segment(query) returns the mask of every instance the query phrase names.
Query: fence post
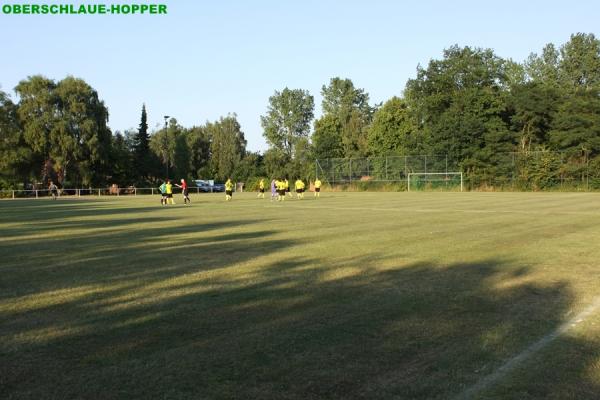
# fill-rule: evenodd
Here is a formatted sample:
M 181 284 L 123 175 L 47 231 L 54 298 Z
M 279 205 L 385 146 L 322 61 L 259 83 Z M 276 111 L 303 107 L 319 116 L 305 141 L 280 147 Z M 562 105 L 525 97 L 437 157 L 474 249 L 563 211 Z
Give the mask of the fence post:
M 424 167 L 425 171 L 423 172 L 427 173 L 427 157 L 428 156 L 424 155 Z
M 15 199 L 15 192 L 13 189 L 12 194 L 12 199 Z
M 585 150 L 584 153 L 586 167 L 585 170 L 585 191 L 588 192 L 589 190 L 589 151 Z
M 138 188 L 134 187 L 134 196 L 137 196 L 137 189 Z
M 35 192 L 36 194 L 36 198 L 38 198 L 38 191 L 36 188 Z
M 331 163 L 331 169 L 332 183 L 335 183 L 335 171 L 333 167 L 333 163 Z
M 100 190 L 102 189 L 98 189 L 98 197 L 100 197 L 101 193 L 100 195 Z
M 352 159 L 349 159 L 349 175 L 350 179 L 348 180 L 352 181 Z
M 513 151 L 511 155 L 512 160 L 511 169 L 511 187 L 514 191 L 515 185 L 515 172 L 516 168 L 515 163 L 515 154 Z
M 388 178 L 388 158 L 386 155 L 385 160 L 385 179 L 387 182 Z

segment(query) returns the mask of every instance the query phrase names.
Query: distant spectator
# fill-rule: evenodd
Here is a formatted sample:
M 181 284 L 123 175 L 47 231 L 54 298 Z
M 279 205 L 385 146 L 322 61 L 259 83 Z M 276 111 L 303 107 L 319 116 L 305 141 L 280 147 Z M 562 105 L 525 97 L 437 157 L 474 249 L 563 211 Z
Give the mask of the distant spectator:
M 49 188 L 53 200 L 56 200 L 58 196 L 58 188 L 54 183 L 53 181 L 50 181 Z

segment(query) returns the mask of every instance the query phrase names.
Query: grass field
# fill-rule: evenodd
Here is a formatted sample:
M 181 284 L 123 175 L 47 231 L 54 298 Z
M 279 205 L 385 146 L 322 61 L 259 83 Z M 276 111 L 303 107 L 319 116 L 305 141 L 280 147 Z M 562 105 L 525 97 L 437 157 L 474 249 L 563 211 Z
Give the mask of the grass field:
M 225 203 L 221 195 L 194 195 L 192 205 L 160 206 L 158 197 L 75 200 L 19 200 L 0 201 L 0 398 L 5 399 L 592 399 L 600 399 L 600 308 L 591 308 L 600 295 L 600 194 L 529 193 L 324 193 L 322 198 L 278 203 L 255 199 L 254 194 L 235 195 L 232 203 Z

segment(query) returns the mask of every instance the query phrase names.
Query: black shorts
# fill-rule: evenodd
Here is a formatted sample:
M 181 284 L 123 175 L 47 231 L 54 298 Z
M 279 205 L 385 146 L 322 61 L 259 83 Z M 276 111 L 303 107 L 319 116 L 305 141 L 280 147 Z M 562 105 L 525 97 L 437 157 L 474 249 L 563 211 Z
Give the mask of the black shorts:
M 184 197 L 188 197 L 189 194 L 187 189 L 185 190 L 183 190 L 182 193 Z
M 315 192 L 320 192 L 320 188 L 315 188 Z
M 304 191 L 304 189 L 297 189 L 296 192 L 299 193 L 303 193 Z
M 226 190 L 226 195 L 231 196 L 232 196 L 232 190 Z
M 263 188 L 259 189 L 260 194 L 261 193 L 264 193 L 265 192 L 264 188 Z
M 173 196 L 172 192 L 171 194 L 166 194 L 165 196 L 168 198 L 172 198 Z
M 285 194 L 285 189 L 280 189 L 279 191 L 278 189 L 278 193 L 280 196 L 284 196 Z

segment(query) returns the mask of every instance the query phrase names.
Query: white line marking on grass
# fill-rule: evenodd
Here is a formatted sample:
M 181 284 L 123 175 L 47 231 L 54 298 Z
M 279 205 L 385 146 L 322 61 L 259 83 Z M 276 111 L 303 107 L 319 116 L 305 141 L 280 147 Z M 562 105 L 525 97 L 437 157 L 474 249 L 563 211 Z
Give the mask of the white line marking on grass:
M 480 381 L 466 390 L 456 397 L 456 400 L 462 400 L 471 399 L 480 392 L 494 384 L 505 377 L 509 373 L 513 370 L 521 363 L 542 349 L 557 338 L 563 335 L 584 321 L 597 311 L 600 307 L 600 297 L 598 297 L 586 308 L 582 312 L 560 325 L 557 329 L 543 337 L 539 340 L 514 357 L 509 360 L 494 372 L 481 379 Z

